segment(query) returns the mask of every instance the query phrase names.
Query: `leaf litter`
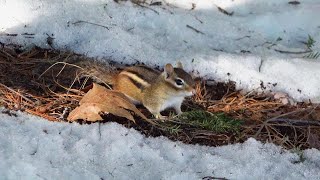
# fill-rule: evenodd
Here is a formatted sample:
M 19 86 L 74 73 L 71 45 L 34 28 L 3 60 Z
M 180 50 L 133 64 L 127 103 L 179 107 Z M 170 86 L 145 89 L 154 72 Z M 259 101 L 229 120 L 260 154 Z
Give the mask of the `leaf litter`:
M 110 90 L 100 85 L 94 83 L 93 88 L 88 91 L 79 102 L 80 106 L 71 111 L 67 119 L 70 121 L 74 121 L 80 119 L 88 121 L 96 121 L 103 120 L 100 114 L 106 114 L 110 113 L 117 116 L 126 118 L 131 121 L 135 122 L 133 114 L 136 115 L 145 120 L 147 119 L 125 95 L 119 92 L 112 90 Z M 151 123 L 153 121 L 148 121 Z
M 124 96 L 106 88 L 107 84 L 100 81 L 97 89 L 92 89 L 92 82 L 100 79 L 84 69 L 83 64 L 94 64 L 93 59 L 73 53 L 35 47 L 31 49 L 25 50 L 18 46 L 14 45 L 10 47 L 5 46 L 0 49 L 0 105 L 14 111 L 19 110 L 45 118 L 51 121 L 74 121 L 79 118 L 78 122 L 93 123 L 95 119 L 102 123 L 112 121 L 122 124 L 127 127 L 133 127 L 148 136 L 165 136 L 174 141 L 178 140 L 185 143 L 215 146 L 239 142 L 243 142 L 251 137 L 264 142 L 271 142 L 289 149 L 296 148 L 319 148 L 320 126 L 320 106 L 311 102 L 300 102 L 295 105 L 285 104 L 271 95 L 252 92 L 243 93 L 235 88 L 235 82 L 217 82 L 197 78 L 196 95 L 186 100 L 183 104 L 184 117 L 188 119 L 195 119 L 206 116 L 202 121 L 187 121 L 182 117 L 171 116 L 171 109 L 163 113 L 172 117 L 167 121 L 162 122 L 151 119 L 151 115 L 145 108 L 127 103 Z M 99 71 L 103 73 L 115 73 L 124 66 L 110 62 L 110 64 L 103 64 L 98 62 Z M 221 131 L 214 130 L 219 123 L 210 120 L 213 118 L 222 117 L 221 122 L 230 123 L 221 125 L 228 128 Z M 79 111 L 83 114 L 87 110 L 81 110 L 81 106 L 91 110 L 87 116 L 73 115 L 72 111 Z M 110 106 L 111 102 L 117 101 L 119 106 Z M 111 96 L 117 97 L 113 100 Z M 207 113 L 214 115 L 210 117 Z M 104 96 L 103 100 L 98 99 Z M 103 101 L 109 102 L 106 105 Z

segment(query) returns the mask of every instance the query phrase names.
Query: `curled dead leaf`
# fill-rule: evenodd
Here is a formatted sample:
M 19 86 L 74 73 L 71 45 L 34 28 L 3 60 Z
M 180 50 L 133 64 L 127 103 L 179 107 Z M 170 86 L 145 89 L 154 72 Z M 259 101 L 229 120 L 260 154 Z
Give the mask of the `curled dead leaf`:
M 124 94 L 117 91 L 107 89 L 104 87 L 97 84 L 93 84 L 93 88 L 84 96 L 80 102 L 79 101 L 80 106 L 74 109 L 69 115 L 67 119 L 70 121 L 74 121 L 78 119 L 82 119 L 88 121 L 93 121 L 91 122 L 102 120 L 101 114 L 112 114 L 116 116 L 123 117 L 134 122 L 135 120 L 133 114 L 140 117 L 148 122 L 153 123 L 152 121 L 147 119 Z

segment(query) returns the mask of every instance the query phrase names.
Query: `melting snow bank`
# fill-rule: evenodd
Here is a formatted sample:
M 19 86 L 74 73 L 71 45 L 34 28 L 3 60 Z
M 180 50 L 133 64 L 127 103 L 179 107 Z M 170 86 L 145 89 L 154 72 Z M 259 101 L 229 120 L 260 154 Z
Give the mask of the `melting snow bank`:
M 196 69 L 201 69 L 199 74 L 206 77 L 215 77 L 216 80 L 221 81 L 231 80 L 236 82 L 237 88 L 247 90 L 254 90 L 257 92 L 284 92 L 297 101 L 303 101 L 310 98 L 312 102 L 320 103 L 320 70 L 319 72 L 320 62 L 315 60 L 311 61 L 307 61 L 303 59 L 290 59 L 270 57 L 263 60 L 257 56 L 243 56 L 226 54 L 228 55 L 220 55 L 216 57 L 211 57 L 195 60 L 192 65 Z
M 315 18 L 320 16 L 320 4 L 318 0 L 301 1 L 298 5 L 290 4 L 286 1 L 272 0 L 259 1 L 245 0 L 230 1 L 222 0 L 187 0 L 183 1 L 169 0 L 163 1 L 161 6 L 148 6 L 144 8 L 127 1 L 114 2 L 114 0 L 71 0 L 52 1 L 34 0 L 0 1 L 0 42 L 7 44 L 21 44 L 26 46 L 35 45 L 45 48 L 67 49 L 93 57 L 97 57 L 131 64 L 138 61 L 154 66 L 158 65 L 162 66 L 168 62 L 174 63 L 178 59 L 183 60 L 185 67 L 189 70 L 199 71 L 200 75 L 224 81 L 231 80 L 236 81 L 238 87 L 246 90 L 283 91 L 299 101 L 310 99 L 314 101 L 320 102 L 320 60 L 309 60 L 302 58 L 305 54 L 278 53 L 278 51 L 302 52 L 306 50 L 306 45 L 302 43 L 307 41 L 309 34 L 316 42 L 313 47 L 316 52 L 320 50 L 320 41 L 319 24 Z M 219 11 L 218 6 L 234 14 L 229 16 Z M 147 4 L 152 2 L 147 0 Z
M 292 153 L 272 144 L 263 144 L 253 139 L 249 139 L 245 143 L 218 147 L 210 147 L 194 145 L 188 145 L 178 142 L 173 142 L 164 137 L 152 138 L 146 138 L 134 129 L 128 129 L 118 124 L 114 123 L 84 125 L 64 123 L 49 122 L 40 118 L 18 112 L 14 115 L 0 114 L 0 170 L 1 178 L 8 179 L 123 179 L 200 179 L 207 176 L 218 177 L 224 177 L 230 179 L 320 179 L 320 151 L 313 149 L 302 151 L 302 156 Z

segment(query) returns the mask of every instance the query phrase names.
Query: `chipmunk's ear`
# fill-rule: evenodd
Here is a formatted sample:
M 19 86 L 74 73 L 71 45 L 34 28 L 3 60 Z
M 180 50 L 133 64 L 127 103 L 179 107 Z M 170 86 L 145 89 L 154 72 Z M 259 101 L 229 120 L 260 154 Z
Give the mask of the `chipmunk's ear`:
M 165 65 L 164 71 L 166 74 L 166 78 L 170 77 L 170 76 L 174 71 L 174 70 L 173 66 L 169 63 Z
M 179 62 L 178 60 L 177 64 L 177 68 L 183 69 L 183 66 L 180 60 Z

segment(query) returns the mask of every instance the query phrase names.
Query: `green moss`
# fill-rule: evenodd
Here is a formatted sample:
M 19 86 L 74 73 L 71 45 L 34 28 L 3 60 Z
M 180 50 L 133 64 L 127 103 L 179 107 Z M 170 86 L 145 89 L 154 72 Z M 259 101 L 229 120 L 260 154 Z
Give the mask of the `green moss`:
M 233 132 L 239 132 L 242 121 L 240 120 L 234 119 L 227 116 L 223 113 L 219 113 L 215 114 L 204 111 L 198 110 L 194 111 L 186 112 L 178 116 L 179 120 L 192 126 L 198 127 L 202 129 L 210 130 L 218 133 Z

